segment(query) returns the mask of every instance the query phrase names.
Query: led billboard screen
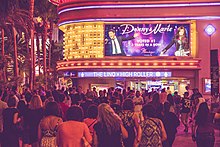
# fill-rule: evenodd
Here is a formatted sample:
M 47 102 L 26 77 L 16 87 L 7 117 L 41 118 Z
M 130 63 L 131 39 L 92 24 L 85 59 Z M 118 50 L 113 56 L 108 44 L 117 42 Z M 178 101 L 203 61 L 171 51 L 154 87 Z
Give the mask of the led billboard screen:
M 184 24 L 164 24 L 160 23 L 154 24 L 129 24 L 105 24 L 105 37 L 104 41 L 105 47 L 105 56 L 191 56 L 190 51 L 191 53 L 190 46 L 190 23 Z

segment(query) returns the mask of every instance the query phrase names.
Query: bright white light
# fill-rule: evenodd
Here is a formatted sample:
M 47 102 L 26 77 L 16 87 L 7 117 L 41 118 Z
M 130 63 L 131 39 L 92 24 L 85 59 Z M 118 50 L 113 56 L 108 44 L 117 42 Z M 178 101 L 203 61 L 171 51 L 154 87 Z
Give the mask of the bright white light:
M 211 24 L 209 25 L 205 28 L 205 32 L 210 36 L 216 31 L 216 28 L 212 25 Z

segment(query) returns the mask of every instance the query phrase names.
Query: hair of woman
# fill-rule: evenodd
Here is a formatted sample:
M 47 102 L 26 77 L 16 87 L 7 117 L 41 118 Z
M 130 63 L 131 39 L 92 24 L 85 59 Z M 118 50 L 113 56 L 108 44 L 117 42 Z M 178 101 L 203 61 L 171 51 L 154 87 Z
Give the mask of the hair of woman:
M 98 115 L 98 109 L 96 105 L 90 105 L 87 110 L 87 117 L 89 118 L 96 119 Z
M 173 96 L 170 94 L 168 94 L 167 96 L 167 100 L 171 105 L 175 105 L 174 104 Z
M 155 92 L 152 97 L 152 105 L 156 106 L 154 107 L 159 107 L 160 103 L 160 98 L 159 93 Z
M 197 125 L 201 125 L 207 123 L 208 121 L 209 114 L 209 110 L 208 106 L 206 102 L 204 102 L 200 104 L 199 107 L 198 111 L 195 117 L 196 123 Z
M 51 116 L 49 115 L 60 117 L 60 113 L 59 104 L 58 106 L 57 102 L 53 101 L 55 102 L 49 102 L 46 104 L 45 111 L 45 116 Z
M 134 109 L 134 104 L 132 100 L 133 99 L 128 98 L 124 100 L 122 106 L 124 111 L 125 110 L 129 110 L 133 111 Z
M 119 117 L 109 105 L 105 103 L 103 103 L 98 106 L 98 120 L 104 127 L 105 125 L 109 134 L 112 134 L 112 132 L 115 132 L 120 129 L 121 119 Z
M 17 108 L 18 109 L 20 114 L 21 114 L 25 113 L 27 106 L 25 101 L 24 100 L 20 100 L 18 103 Z
M 155 107 L 154 109 L 153 105 L 149 104 L 147 104 L 143 106 L 142 111 L 143 115 L 149 117 L 155 117 Z
M 13 95 L 11 98 L 10 96 L 7 102 L 8 107 L 15 107 L 17 103 L 15 97 Z
M 181 27 L 178 27 L 176 34 L 176 38 L 179 38 L 179 34 L 180 30 L 184 30 L 184 34 L 183 34 L 186 39 L 186 28 L 185 30 L 184 26 L 179 26 Z
M 169 102 L 165 102 L 164 105 L 164 113 L 169 113 L 170 111 L 171 104 Z
M 77 106 L 72 106 L 67 110 L 66 114 L 66 118 L 68 121 L 72 120 L 76 121 L 80 121 L 81 122 L 82 121 L 84 116 L 83 109 L 81 107 Z
M 42 108 L 43 104 L 42 105 L 42 101 L 39 95 L 34 95 L 31 99 L 30 103 L 29 108 L 33 110 L 37 109 Z

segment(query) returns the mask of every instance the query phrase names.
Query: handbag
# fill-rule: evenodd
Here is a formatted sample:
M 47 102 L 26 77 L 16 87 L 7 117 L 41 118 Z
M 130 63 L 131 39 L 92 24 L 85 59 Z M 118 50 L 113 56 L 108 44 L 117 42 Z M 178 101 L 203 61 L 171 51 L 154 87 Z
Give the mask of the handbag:
M 91 147 L 90 143 L 88 142 L 84 136 L 82 138 L 82 146 L 85 147 Z

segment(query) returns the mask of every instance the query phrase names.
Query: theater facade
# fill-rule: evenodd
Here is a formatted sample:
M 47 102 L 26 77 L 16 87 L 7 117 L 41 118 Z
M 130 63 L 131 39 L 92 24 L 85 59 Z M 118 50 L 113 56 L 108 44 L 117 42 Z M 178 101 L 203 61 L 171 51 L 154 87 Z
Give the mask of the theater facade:
M 101 0 L 94 1 L 84 0 L 57 0 L 59 18 L 59 27 L 64 33 L 64 60 L 57 62 L 57 70 L 64 75 L 60 79 L 60 83 L 69 85 L 82 86 L 85 91 L 94 87 L 98 90 L 113 86 L 122 88 L 131 87 L 137 90 L 156 88 L 170 87 L 172 91 L 178 91 L 182 94 L 186 85 L 190 85 L 191 88 L 198 88 L 206 97 L 210 96 L 210 51 L 213 49 L 219 49 L 220 43 L 218 39 L 220 36 L 218 28 L 220 28 L 220 3 L 213 0 L 206 2 L 202 0 L 184 0 L 180 1 L 166 0 L 143 1 L 139 0 L 113 0 L 109 1 Z M 117 37 L 117 41 L 111 38 L 110 32 Z M 206 31 L 214 31 L 213 35 L 208 35 Z

